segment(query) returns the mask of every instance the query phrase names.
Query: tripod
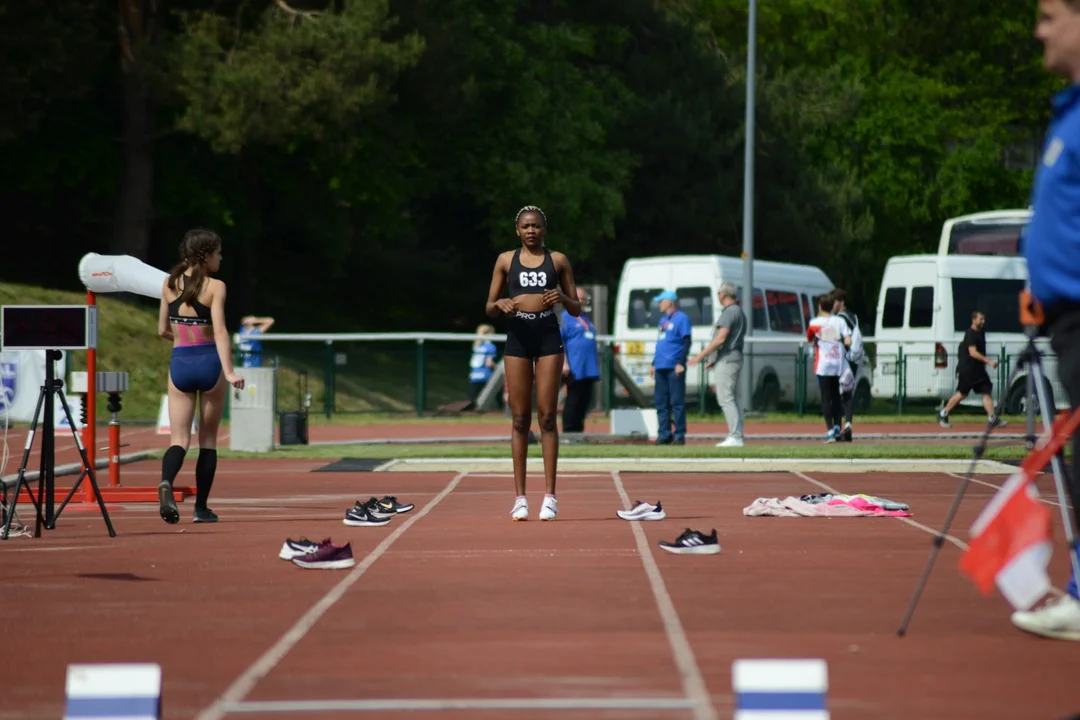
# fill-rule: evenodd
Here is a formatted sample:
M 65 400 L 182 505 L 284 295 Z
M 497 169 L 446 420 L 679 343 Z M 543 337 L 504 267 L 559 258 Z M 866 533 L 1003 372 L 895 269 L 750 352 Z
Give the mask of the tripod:
M 79 435 L 67 401 L 62 391 L 63 381 L 55 378 L 54 363 L 62 357 L 58 350 L 46 350 L 46 374 L 45 381 L 41 388 L 19 471 L 13 497 L 0 537 L 6 541 L 9 535 L 11 523 L 20 492 L 24 485 L 36 512 L 34 537 L 40 537 L 42 525 L 47 529 L 54 529 L 56 521 L 84 480 L 88 476 L 111 538 L 117 536 L 98 488 L 95 474 Z M 54 515 L 55 453 L 54 409 L 54 396 L 59 398 L 70 428 L 73 434 L 83 462 L 83 471 Z M 43 421 L 41 468 L 38 478 L 38 489 L 36 498 L 25 475 L 31 448 L 43 406 L 44 410 Z M 46 507 L 42 513 L 42 503 Z
M 1002 397 L 995 411 L 995 417 L 1000 417 L 1006 398 L 1005 389 L 1011 387 L 1022 368 L 1028 367 L 1028 388 L 1033 388 L 1037 399 L 1045 433 L 1048 439 L 1053 431 L 1053 419 L 1050 409 L 1053 397 L 1048 397 L 1047 388 L 1040 352 L 1034 343 L 1039 326 L 1027 323 L 1025 330 L 1027 341 L 1007 382 L 1002 389 Z M 934 539 L 931 553 L 897 633 L 903 638 L 937 555 L 941 548 L 978 461 L 984 454 L 993 425 L 988 421 L 986 429 L 974 450 L 971 466 L 962 481 L 940 532 Z M 1066 493 L 1065 473 L 1062 448 L 1051 457 L 1051 464 L 1074 576 L 1080 579 L 1080 562 L 1074 549 L 1074 537 Z M 1028 399 L 1029 427 L 1033 427 L 1033 399 L 1029 394 Z

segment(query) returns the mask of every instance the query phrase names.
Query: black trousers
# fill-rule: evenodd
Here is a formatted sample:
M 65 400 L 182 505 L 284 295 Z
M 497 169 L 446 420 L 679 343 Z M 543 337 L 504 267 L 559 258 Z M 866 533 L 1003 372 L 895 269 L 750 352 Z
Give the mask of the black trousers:
M 1052 349 L 1058 360 L 1058 372 L 1059 378 L 1068 395 L 1071 408 L 1075 412 L 1080 406 L 1080 306 L 1075 306 L 1065 311 L 1053 320 L 1049 327 Z M 1069 479 L 1068 487 L 1078 527 L 1080 528 L 1080 464 L 1080 432 L 1072 436 L 1072 457 L 1071 472 L 1066 473 Z
M 592 402 L 592 391 L 597 378 L 574 379 L 572 375 L 567 385 L 567 391 L 564 403 L 563 414 L 563 432 L 583 432 L 585 418 Z
M 842 410 L 844 418 L 848 424 L 853 423 L 853 415 L 855 388 L 850 392 L 841 392 L 841 398 Z M 858 368 L 857 364 L 847 361 L 851 369 L 853 376 L 857 376 L 857 372 Z
M 835 426 L 843 428 L 843 407 L 840 395 L 840 381 L 839 376 L 824 376 L 818 375 L 817 377 L 821 396 L 822 410 L 827 429 L 831 430 Z

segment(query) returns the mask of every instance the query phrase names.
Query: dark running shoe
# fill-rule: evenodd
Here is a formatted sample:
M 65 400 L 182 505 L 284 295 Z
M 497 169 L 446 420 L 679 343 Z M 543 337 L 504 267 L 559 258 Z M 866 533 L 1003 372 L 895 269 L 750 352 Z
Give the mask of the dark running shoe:
M 717 554 L 721 550 L 717 536 L 717 531 L 713 529 L 711 535 L 705 535 L 697 531 L 688 528 L 673 542 L 661 541 L 657 544 L 663 549 L 674 554 Z
M 384 506 L 374 497 L 370 497 L 366 502 L 357 501 L 354 505 L 353 510 L 359 513 L 366 512 L 372 516 L 379 519 L 391 517 L 396 514 L 393 510 Z
M 159 507 L 160 515 L 165 522 L 171 524 L 175 524 L 179 522 L 180 516 L 173 495 L 172 486 L 170 482 L 166 480 L 162 480 L 158 486 Z
M 393 496 L 385 496 L 378 501 L 379 506 L 382 511 L 391 512 L 395 514 L 409 512 L 414 508 L 414 504 L 403 504 L 399 503 L 397 497 Z
M 313 553 L 293 558 L 292 562 L 299 567 L 309 569 L 343 569 L 355 566 L 355 562 L 350 543 L 346 543 L 343 547 L 339 547 L 329 544 L 320 547 Z
M 366 504 L 360 505 L 358 505 L 346 511 L 343 523 L 348 526 L 382 526 L 391 522 L 391 516 L 379 517 L 371 512 Z
M 219 517 L 208 508 L 201 508 L 195 507 L 193 515 L 193 523 L 216 523 Z
M 302 537 L 298 540 L 286 539 L 279 553 L 279 558 L 283 560 L 288 560 L 313 553 L 323 546 L 327 546 L 331 544 L 330 538 L 325 539 L 320 543 L 316 543 L 304 537 Z

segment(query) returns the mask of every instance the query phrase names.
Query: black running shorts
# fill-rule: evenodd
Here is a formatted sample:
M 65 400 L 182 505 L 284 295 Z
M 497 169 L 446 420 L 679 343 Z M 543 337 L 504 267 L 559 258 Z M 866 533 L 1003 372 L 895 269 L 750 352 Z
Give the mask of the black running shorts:
M 508 357 L 520 357 L 534 359 L 540 357 L 560 354 L 564 351 L 558 319 L 552 309 L 532 313 L 517 311 L 510 318 L 504 355 Z

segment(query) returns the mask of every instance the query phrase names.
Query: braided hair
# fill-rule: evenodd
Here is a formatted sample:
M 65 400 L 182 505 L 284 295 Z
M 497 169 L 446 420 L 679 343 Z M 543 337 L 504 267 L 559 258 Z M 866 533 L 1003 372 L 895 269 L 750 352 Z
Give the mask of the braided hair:
M 515 227 L 522 214 L 529 212 L 535 212 L 540 216 L 545 227 L 547 226 L 547 221 L 546 216 L 542 210 L 538 207 L 533 205 L 526 205 L 519 210 L 515 218 Z
M 207 264 L 209 257 L 221 247 L 221 239 L 217 234 L 209 230 L 198 228 L 187 231 L 179 247 L 180 262 L 173 267 L 168 277 L 168 288 L 174 292 L 179 292 L 181 302 L 190 303 L 196 299 L 209 275 Z M 179 287 L 180 278 L 189 266 L 192 270 L 190 282 L 186 282 L 181 291 Z

